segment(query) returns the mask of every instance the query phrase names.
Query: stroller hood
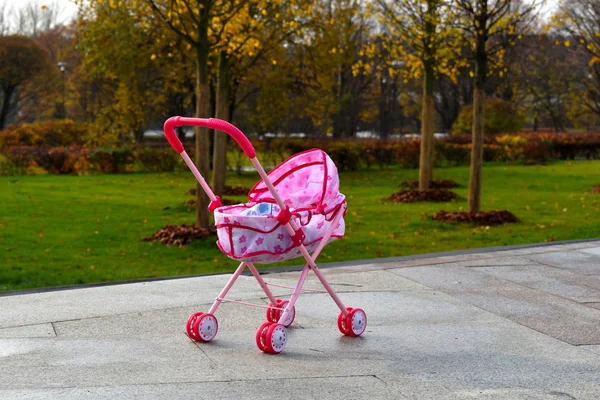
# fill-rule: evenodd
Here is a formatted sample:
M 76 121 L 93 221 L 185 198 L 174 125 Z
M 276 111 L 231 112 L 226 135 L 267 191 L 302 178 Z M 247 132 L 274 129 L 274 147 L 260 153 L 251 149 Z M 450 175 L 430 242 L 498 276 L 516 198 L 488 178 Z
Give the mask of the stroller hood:
M 284 161 L 267 174 L 286 205 L 292 210 L 305 209 L 315 209 L 320 212 L 327 213 L 336 208 L 344 202 L 345 196 L 339 192 L 339 178 L 337 169 L 333 161 L 322 149 L 312 149 L 294 155 Z M 254 202 L 275 202 L 264 181 L 260 180 L 248 193 L 249 201 Z

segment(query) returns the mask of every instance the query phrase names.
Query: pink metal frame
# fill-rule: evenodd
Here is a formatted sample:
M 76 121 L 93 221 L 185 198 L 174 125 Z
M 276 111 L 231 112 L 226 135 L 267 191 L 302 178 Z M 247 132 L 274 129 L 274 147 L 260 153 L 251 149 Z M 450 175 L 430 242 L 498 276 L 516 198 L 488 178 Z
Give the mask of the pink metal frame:
M 216 202 L 218 198 L 213 192 L 195 165 L 185 151 L 175 132 L 174 127 L 183 125 L 201 126 L 222 131 L 233 137 L 250 159 L 258 173 L 265 183 L 281 211 L 287 208 L 258 159 L 253 147 L 245 135 L 234 126 L 225 121 L 212 118 L 208 119 L 173 117 L 167 120 L 164 125 L 165 134 L 170 144 L 182 157 L 211 201 Z M 266 308 L 276 308 L 277 300 L 269 288 L 269 284 L 261 276 L 253 263 L 242 262 L 238 267 L 218 296 L 207 314 L 214 314 L 222 302 L 232 302 L 247 305 Z M 344 316 L 348 315 L 347 309 L 315 263 L 315 261 L 331 236 L 340 219 L 344 214 L 345 206 L 338 209 L 324 236 L 311 256 L 303 243 L 299 244 L 299 249 L 306 262 L 301 272 L 300 277 L 295 287 L 288 287 L 293 289 L 289 302 L 280 317 L 278 323 L 283 323 L 288 317 L 302 291 L 318 291 L 302 289 L 309 271 L 313 271 L 327 292 L 340 309 Z M 246 267 L 248 268 L 270 301 L 271 306 L 267 306 L 226 299 L 227 294 Z M 285 224 L 285 228 L 292 237 L 300 228 L 297 223 L 291 219 Z M 272 286 L 286 286 L 270 284 Z

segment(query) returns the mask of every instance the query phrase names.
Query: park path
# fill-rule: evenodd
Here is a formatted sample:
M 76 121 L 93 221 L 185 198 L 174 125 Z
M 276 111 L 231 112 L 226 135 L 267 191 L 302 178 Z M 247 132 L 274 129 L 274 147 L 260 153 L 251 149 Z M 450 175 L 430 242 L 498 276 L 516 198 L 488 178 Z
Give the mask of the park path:
M 225 303 L 217 312 L 220 332 L 211 344 L 195 344 L 184 334 L 184 323 L 191 312 L 207 309 L 229 276 L 220 275 L 0 296 L 0 399 L 242 399 L 300 398 L 313 399 L 600 399 L 600 240 L 494 251 L 460 252 L 447 255 L 348 264 L 323 270 L 348 306 L 364 308 L 369 316 L 367 333 L 361 338 L 342 337 L 336 327 L 337 306 L 324 294 L 316 293 L 301 295 L 286 351 L 277 356 L 260 353 L 254 342 L 255 331 L 264 319 L 264 310 Z M 231 294 L 235 299 L 265 302 L 264 296 L 251 276 L 243 276 Z M 265 275 L 273 282 L 294 285 L 298 272 L 278 272 Z M 307 286 L 319 288 L 313 276 Z

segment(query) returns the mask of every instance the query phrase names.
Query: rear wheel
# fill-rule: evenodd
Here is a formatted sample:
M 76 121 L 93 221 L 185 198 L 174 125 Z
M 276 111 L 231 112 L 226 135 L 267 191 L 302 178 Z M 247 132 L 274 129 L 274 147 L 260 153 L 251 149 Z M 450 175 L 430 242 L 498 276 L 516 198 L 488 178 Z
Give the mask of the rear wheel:
M 266 311 L 267 320 L 274 323 L 278 323 L 281 316 L 289 303 L 289 300 L 279 300 L 278 298 L 276 308 L 274 308 L 272 303 L 269 303 L 269 307 Z M 293 307 L 290 313 L 286 319 L 282 324 L 287 328 L 292 324 L 295 318 L 295 307 Z

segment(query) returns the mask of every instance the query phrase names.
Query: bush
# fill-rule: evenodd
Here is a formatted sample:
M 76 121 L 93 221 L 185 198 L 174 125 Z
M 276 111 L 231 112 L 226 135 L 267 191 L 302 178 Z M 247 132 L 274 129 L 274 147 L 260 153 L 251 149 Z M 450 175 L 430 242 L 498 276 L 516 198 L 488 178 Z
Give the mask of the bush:
M 140 163 L 144 171 L 155 172 L 167 172 L 174 171 L 179 164 L 179 155 L 169 147 L 170 148 L 154 148 L 146 147 L 136 149 L 134 152 L 135 159 Z
M 0 148 L 24 146 L 51 147 L 81 145 L 85 144 L 87 133 L 87 126 L 83 123 L 66 119 L 64 120 L 52 120 L 35 122 L 18 126 L 11 126 L 0 132 Z
M 546 163 L 553 158 L 553 145 L 552 141 L 547 138 L 547 135 L 546 135 L 535 138 L 536 137 L 528 137 L 527 142 L 524 147 L 524 159 L 529 162 L 534 163 Z
M 369 168 L 373 164 L 377 164 L 381 170 L 382 169 L 394 164 L 394 143 L 386 140 L 370 140 L 364 143 L 363 148 L 365 155 L 364 161 Z
M 82 146 L 72 146 L 68 147 L 59 147 L 47 149 L 36 147 L 13 147 L 5 151 L 5 164 L 2 169 L 4 174 L 38 174 L 44 171 L 56 174 L 83 174 L 87 172 L 89 164 L 88 157 L 88 149 Z
M 394 143 L 393 147 L 394 151 L 394 157 L 397 163 L 404 168 L 418 168 L 420 159 L 420 139 L 401 141 Z
M 49 149 L 46 158 L 48 164 L 41 165 L 49 172 L 57 174 L 73 174 L 82 175 L 87 173 L 89 169 L 89 151 L 86 147 L 80 146 L 71 146 L 69 147 L 58 147 Z
M 326 151 L 340 171 L 357 171 L 361 166 L 363 155 L 362 149 L 360 145 L 356 143 L 342 142 L 332 142 L 327 147 Z
M 94 165 L 95 169 L 102 173 L 116 173 L 129 172 L 132 170 L 134 158 L 133 151 L 129 148 L 99 148 L 92 151 L 89 158 Z
M 525 147 L 528 140 L 518 135 L 503 135 L 497 137 L 496 140 L 499 146 L 499 150 L 497 156 L 500 160 L 509 161 L 521 160 L 524 156 L 525 151 Z
M 484 106 L 484 131 L 486 134 L 503 133 L 515 133 L 520 130 L 524 122 L 524 118 L 516 107 L 512 103 L 497 99 L 489 99 Z M 452 127 L 451 131 L 456 134 L 467 134 L 472 132 L 473 110 L 473 105 L 467 105 L 462 108 L 455 123 Z
M 460 165 L 465 165 L 469 163 L 470 157 L 470 145 L 466 144 L 457 144 L 453 143 L 437 142 L 436 145 L 436 159 L 441 159 L 447 162 L 448 164 L 457 166 Z

